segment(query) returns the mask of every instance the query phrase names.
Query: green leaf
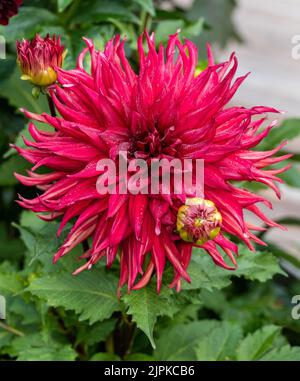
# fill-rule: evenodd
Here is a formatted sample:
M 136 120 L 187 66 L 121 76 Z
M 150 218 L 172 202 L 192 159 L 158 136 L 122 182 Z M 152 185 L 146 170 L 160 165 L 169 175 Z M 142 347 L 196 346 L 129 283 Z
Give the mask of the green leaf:
M 155 360 L 160 361 L 197 361 L 196 349 L 201 341 L 211 332 L 219 326 L 219 322 L 214 320 L 202 320 L 183 325 L 179 325 L 163 330 L 157 342 L 157 348 L 154 354 Z
M 8 99 L 9 104 L 18 109 L 22 107 L 28 110 L 39 114 L 44 111 L 48 111 L 47 101 L 45 96 L 40 96 L 38 100 L 34 99 L 31 93 L 32 89 L 32 85 L 28 81 L 24 81 L 20 79 L 21 75 L 19 68 L 15 65 L 12 69 L 11 76 L 7 77 L 7 79 L 3 81 L 0 81 L 0 94 Z
M 63 12 L 73 1 L 74 0 L 57 0 L 58 12 Z
M 25 159 L 20 156 L 13 156 L 3 162 L 0 167 L 0 186 L 11 186 L 17 184 L 18 182 L 14 175 L 14 171 L 21 174 L 25 174 L 26 170 L 30 168 L 31 164 L 26 161 Z
M 124 5 L 120 2 L 109 0 L 96 1 L 92 0 L 82 0 L 80 3 L 75 15 L 72 21 L 75 23 L 84 23 L 88 20 L 90 22 L 107 22 L 107 18 L 114 18 L 128 22 L 139 24 L 140 22 L 139 18 L 135 16 L 135 14 L 129 10 L 129 8 Z
M 228 286 L 231 282 L 229 277 L 233 274 L 215 265 L 210 257 L 204 250 L 200 249 L 194 249 L 191 262 L 188 268 L 188 273 L 191 278 L 191 283 L 182 282 L 182 289 L 190 290 L 194 289 L 203 288 L 210 290 L 215 289 L 213 288 L 220 289 Z
M 55 14 L 52 13 L 46 9 L 33 7 L 28 7 L 24 6 L 19 9 L 19 13 L 15 17 L 11 18 L 9 25 L 4 27 L 0 27 L 0 34 L 3 35 L 8 43 L 12 42 L 15 43 L 15 41 L 24 38 L 32 38 L 35 33 L 39 32 L 42 26 L 50 25 L 57 22 L 57 18 Z
M 247 335 L 245 339 L 242 340 L 237 350 L 237 360 L 241 361 L 245 361 L 258 360 L 269 351 L 271 350 L 275 341 L 280 335 L 280 327 L 272 325 L 268 325 L 256 331 L 252 334 Z
M 17 273 L 13 271 L 13 267 L 8 263 L 10 262 L 2 262 L 0 266 L 0 293 L 7 294 L 11 295 L 12 294 L 16 293 L 22 289 L 22 285 L 19 278 Z
M 201 42 L 204 43 L 207 41 L 216 42 L 223 47 L 228 41 L 233 39 L 240 40 L 232 20 L 232 14 L 237 3 L 235 0 L 203 0 L 199 1 L 194 1 L 192 7 L 187 11 L 186 16 L 193 21 L 200 17 L 203 17 L 209 26 L 201 38 Z M 199 38 L 194 42 L 199 43 Z M 203 52 L 200 49 L 200 54 Z
M 45 264 L 49 263 L 53 256 L 56 252 L 62 242 L 62 239 L 58 239 L 56 236 L 58 225 L 57 223 L 49 223 L 41 222 L 41 227 L 39 231 L 34 231 L 32 227 L 23 226 L 23 227 L 16 224 L 12 224 L 21 232 L 21 237 L 27 248 L 30 254 L 32 262 L 38 259 L 41 262 Z M 37 217 L 34 218 L 37 219 Z
M 288 185 L 293 187 L 300 188 L 300 172 L 299 167 L 298 167 L 295 165 L 293 165 L 290 169 L 278 175 L 278 177 L 279 177 L 285 181 Z M 284 166 L 285 165 L 292 163 L 291 159 L 290 161 L 285 160 L 284 162 Z M 282 167 L 282 163 L 279 164 L 281 165 L 274 165 L 273 168 L 280 168 Z
M 139 4 L 142 8 L 143 9 L 153 17 L 155 16 L 155 8 L 152 0 L 132 0 L 136 3 Z
M 240 245 L 239 250 L 240 255 L 237 259 L 238 268 L 234 271 L 232 275 L 237 276 L 243 276 L 247 279 L 252 280 L 257 280 L 261 282 L 264 282 L 272 278 L 276 274 L 280 274 L 285 275 L 285 272 L 280 268 L 279 264 L 279 260 L 274 255 L 270 253 L 265 251 L 261 252 L 260 251 L 252 252 L 247 248 Z
M 126 355 L 124 360 L 127 361 L 152 361 L 154 360 L 153 356 L 148 355 L 143 353 L 133 353 L 128 355 Z
M 272 149 L 278 145 L 282 142 L 286 140 L 291 140 L 296 137 L 300 135 L 300 118 L 290 118 L 292 119 L 287 119 L 282 122 L 278 127 L 274 127 L 270 132 L 265 140 L 259 145 L 259 149 Z
M 167 41 L 169 35 L 172 34 L 176 33 L 177 29 L 182 29 L 184 26 L 184 21 L 182 20 L 164 20 L 160 22 L 159 22 L 157 26 L 155 31 L 155 35 L 156 41 L 163 41 L 163 42 Z
M 84 272 L 75 277 L 67 273 L 59 273 L 35 279 L 29 286 L 28 289 L 32 294 L 37 296 L 46 300 L 47 304 L 51 306 L 57 307 L 61 306 L 68 310 L 73 310 L 80 315 L 78 320 L 89 320 L 91 324 L 109 318 L 113 312 L 120 309 L 120 305 L 118 301 L 116 293 L 117 285 L 117 279 L 103 270 L 92 269 Z
M 25 248 L 21 240 L 17 238 L 12 239 L 11 237 L 9 240 L 9 235 L 8 235 L 4 225 L 3 223 L 0 223 L 0 261 L 4 259 L 10 260 L 12 262 L 18 261 L 23 254 L 25 249 Z
M 203 29 L 204 23 L 203 17 L 196 20 L 196 21 L 188 23 L 181 19 L 177 20 L 164 20 L 158 23 L 155 33 L 156 41 L 161 42 L 159 41 L 165 42 L 168 40 L 168 36 L 175 33 L 179 28 L 181 31 L 180 35 L 185 38 L 198 37 L 201 33 Z
M 20 217 L 20 223 L 21 227 L 28 228 L 33 234 L 36 233 L 40 233 L 41 235 L 45 235 L 45 236 L 50 233 L 50 232 L 46 230 L 46 228 L 52 226 L 53 231 L 54 230 L 58 227 L 57 223 L 48 223 L 44 221 L 37 217 L 37 216 L 34 212 L 27 210 L 23 210 Z M 32 250 L 31 243 L 29 244 L 31 245 L 27 245 L 29 250 Z
M 95 323 L 94 325 L 85 327 L 80 326 L 76 342 L 79 343 L 83 343 L 87 345 L 92 345 L 104 341 L 113 330 L 116 324 L 116 320 L 115 319 L 111 319 L 111 320 L 104 321 L 100 323 Z
M 153 334 L 154 326 L 159 316 L 173 316 L 176 307 L 174 302 L 172 299 L 173 291 L 166 286 L 162 287 L 160 294 L 157 294 L 156 287 L 153 281 L 148 286 L 136 291 L 132 291 L 130 294 L 124 295 L 123 299 L 127 308 L 127 313 L 132 315 L 133 320 L 142 331 L 146 334 L 150 341 L 153 348 L 155 348 L 155 344 Z
M 74 260 L 74 255 L 79 256 L 82 252 L 81 246 L 79 245 L 72 250 L 69 254 L 60 259 L 55 266 L 52 261 L 54 255 L 65 240 L 67 233 L 70 228 L 69 224 L 66 226 L 59 238 L 56 236 L 59 224 L 58 222 L 46 222 L 39 219 L 33 212 L 23 211 L 21 215 L 20 221 L 23 226 L 13 223 L 12 225 L 20 231 L 21 238 L 27 248 L 27 252 L 26 253 L 29 260 L 28 262 L 27 270 L 30 271 L 30 266 L 36 262 L 42 265 L 45 273 L 51 273 L 65 271 L 72 273 L 78 266 L 78 262 Z
M 98 353 L 94 354 L 90 360 L 91 361 L 119 361 L 121 360 L 120 357 L 115 354 L 111 353 L 99 352 L 101 353 Z
M 194 249 L 191 262 L 188 268 L 188 272 L 191 278 L 191 283 L 182 282 L 182 289 L 190 290 L 200 288 L 209 290 L 226 288 L 231 282 L 230 277 L 235 276 L 239 277 L 243 276 L 247 279 L 252 280 L 257 280 L 261 282 L 264 282 L 276 274 L 285 274 L 281 268 L 279 267 L 278 260 L 275 256 L 267 252 L 253 252 L 241 245 L 240 244 L 239 249 L 240 256 L 237 259 L 237 269 L 233 271 L 226 270 L 215 265 L 209 255 L 203 250 L 198 248 Z
M 14 339 L 12 345 L 12 353 L 16 353 L 18 361 L 74 361 L 77 356 L 76 352 L 73 350 L 69 344 L 62 344 L 50 338 L 47 341 L 40 333 L 34 333 L 18 338 Z
M 20 353 L 17 359 L 19 361 L 74 361 L 77 356 L 76 352 L 68 345 L 63 345 L 65 346 L 53 347 L 46 346 L 35 348 L 28 348 Z
M 291 347 L 290 345 L 286 345 L 280 348 L 275 348 L 260 358 L 260 360 L 265 361 L 300 361 L 300 347 Z
M 204 18 L 201 17 L 193 22 L 187 24 L 182 31 L 184 36 L 191 38 L 192 37 L 198 37 L 202 32 L 203 31 L 205 22 L 204 23 Z
M 25 122 L 25 118 L 19 114 L 18 110 L 11 106 L 6 98 L 6 94 L 0 93 L 0 112 L 1 116 L 0 121 L 0 153 L 1 157 L 3 151 L 7 150 L 8 142 L 13 140 L 15 136 L 21 129 Z M 5 83 L 5 79 L 9 77 L 11 73 L 11 69 L 15 64 L 15 57 L 14 60 L 10 65 L 10 72 L 2 76 L 0 75 L 0 87 L 1 83 Z M 0 73 L 1 69 L 2 62 L 7 60 L 0 60 Z
M 241 327 L 236 324 L 234 324 L 224 321 L 216 328 L 210 332 L 201 340 L 196 349 L 197 359 L 201 361 L 221 361 L 225 360 L 234 359 L 235 352 L 238 345 L 243 335 Z

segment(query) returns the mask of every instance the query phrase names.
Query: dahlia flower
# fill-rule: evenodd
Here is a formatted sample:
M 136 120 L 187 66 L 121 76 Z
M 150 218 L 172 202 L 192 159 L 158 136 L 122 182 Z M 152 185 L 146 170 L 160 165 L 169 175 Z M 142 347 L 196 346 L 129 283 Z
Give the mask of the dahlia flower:
M 40 131 L 32 122 L 28 127 L 33 141 L 23 138 L 28 148 L 15 147 L 21 155 L 34 165 L 28 176 L 15 175 L 26 186 L 36 186 L 43 192 L 32 200 L 21 197 L 18 204 L 39 214 L 43 220 L 61 219 L 58 235 L 69 222 L 76 218 L 65 241 L 54 256 L 54 262 L 69 252 L 76 246 L 89 238 L 90 246 L 81 257 L 85 262 L 74 274 L 90 268 L 102 258 L 106 258 L 107 267 L 111 266 L 118 254 L 120 261 L 120 288 L 127 283 L 129 290 L 144 287 L 155 273 L 159 292 L 165 267 L 168 262 L 174 268 L 174 278 L 170 286 L 180 289 L 181 278 L 189 282 L 188 267 L 194 246 L 199 246 L 205 250 L 216 264 L 227 269 L 235 269 L 238 247 L 229 238 L 238 238 L 254 251 L 253 242 L 265 245 L 252 231 L 263 229 L 245 221 L 244 211 L 250 211 L 261 219 L 267 226 L 280 226 L 263 215 L 256 204 L 261 203 L 271 207 L 271 203 L 261 196 L 236 186 L 235 182 L 254 181 L 268 185 L 280 198 L 280 192 L 275 182 L 282 182 L 275 176 L 288 168 L 263 170 L 268 166 L 286 159 L 290 155 L 274 156 L 285 143 L 269 151 L 252 150 L 268 135 L 275 122 L 263 127 L 267 112 L 278 113 L 274 108 L 260 106 L 251 108 L 237 107 L 226 107 L 247 75 L 234 79 L 237 68 L 237 59 L 233 53 L 227 62 L 215 64 L 208 46 L 208 67 L 196 76 L 197 48 L 191 41 L 180 42 L 177 34 L 170 36 L 167 46 L 156 49 L 153 36 L 145 32 L 138 40 L 139 69 L 136 73 L 124 55 L 124 41 L 118 36 L 109 41 L 103 51 L 96 50 L 91 40 L 84 39 L 87 46 L 78 57 L 77 66 L 74 70 L 57 69 L 58 82 L 51 90 L 51 95 L 60 116 L 39 115 L 24 111 L 28 118 L 53 126 L 53 132 Z M 129 161 L 134 158 L 201 159 L 205 161 L 203 199 L 185 193 L 179 194 L 100 194 L 96 191 L 97 163 L 102 158 L 116 159 L 118 153 L 126 148 L 129 153 Z M 90 71 L 85 69 L 84 59 L 87 53 L 91 59 Z M 41 174 L 34 172 L 42 166 L 48 167 L 51 172 Z M 227 263 L 226 256 L 231 260 L 232 266 Z M 145 36 L 147 48 L 142 44 Z
M 31 83 L 37 86 L 44 87 L 51 85 L 56 82 L 57 79 L 56 68 L 62 67 L 66 52 L 60 41 L 60 37 L 56 38 L 55 34 L 51 39 L 49 33 L 44 39 L 37 34 L 35 38 L 31 41 L 25 40 L 25 39 L 21 42 L 17 41 L 16 45 L 17 51 L 17 61 L 22 73 L 21 79 L 31 81 Z
M 0 24 L 2 25 L 6 25 L 10 22 L 9 21 L 10 18 L 18 13 L 18 9 L 22 3 L 24 1 L 20 0 L 1 0 L 0 3 Z

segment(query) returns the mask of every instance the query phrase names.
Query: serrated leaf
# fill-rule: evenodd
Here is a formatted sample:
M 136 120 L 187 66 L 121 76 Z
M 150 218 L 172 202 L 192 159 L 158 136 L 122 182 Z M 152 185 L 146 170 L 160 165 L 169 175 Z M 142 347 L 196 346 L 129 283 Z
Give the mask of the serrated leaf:
M 248 361 L 257 360 L 261 358 L 265 354 L 272 349 L 273 345 L 275 341 L 280 335 L 280 331 L 281 331 L 280 327 L 274 326 L 275 325 L 270 325 L 256 331 L 252 334 L 247 335 L 241 342 L 237 350 L 237 360 L 242 361 Z
M 12 345 L 11 353 L 14 354 L 15 353 L 18 361 L 73 361 L 77 358 L 77 353 L 73 350 L 69 344 L 63 344 L 58 342 L 51 339 L 45 340 L 41 334 L 37 333 L 34 333 L 17 338 L 13 340 Z
M 221 361 L 225 360 L 234 359 L 236 349 L 239 343 L 242 338 L 243 334 L 241 327 L 236 324 L 230 323 L 225 321 L 219 324 L 221 325 L 207 334 L 199 343 L 196 349 L 197 360 L 202 361 Z
M 175 308 L 172 298 L 173 291 L 166 287 L 162 287 L 160 294 L 157 294 L 155 282 L 137 291 L 132 291 L 130 294 L 124 295 L 123 299 L 127 308 L 127 313 L 131 315 L 133 320 L 142 331 L 146 334 L 150 341 L 153 348 L 155 348 L 155 344 L 153 334 L 154 326 L 159 316 L 167 315 L 168 316 L 173 316 Z
M 74 361 L 77 355 L 75 351 L 71 347 L 70 345 L 63 345 L 65 346 L 56 347 L 52 348 L 48 346 L 44 347 L 34 348 L 29 348 L 21 352 L 20 353 L 17 359 L 19 361 Z
M 16 293 L 22 289 L 22 285 L 19 279 L 18 280 L 18 275 L 16 272 L 10 271 L 12 272 L 7 272 L 0 268 L 0 293 L 7 294 L 11 295 Z M 2 263 L 1 268 L 3 265 Z
M 45 258 L 52 258 L 55 253 L 62 242 L 62 239 L 57 238 L 56 234 L 58 226 L 57 223 L 52 223 L 46 224 L 42 221 L 41 229 L 37 231 L 33 231 L 32 228 L 25 226 L 23 227 L 16 224 L 12 224 L 21 232 L 21 237 L 29 252 L 31 257 L 32 257 L 32 261 L 38 259 L 42 262 Z
M 300 348 L 299 346 L 295 347 L 291 347 L 290 345 L 286 345 L 280 348 L 275 348 L 260 358 L 260 360 L 265 361 L 300 361 Z
M 203 288 L 210 290 L 215 289 L 213 288 L 219 289 L 223 288 L 227 286 L 231 283 L 230 279 L 231 273 L 226 270 L 215 265 L 210 257 L 204 250 L 200 249 L 194 249 L 191 262 L 188 268 L 188 273 L 192 279 L 190 284 L 184 281 L 182 283 L 182 289 L 190 290 L 194 289 Z
M 285 274 L 279 266 L 278 260 L 275 256 L 268 252 L 252 252 L 240 244 L 239 251 L 239 256 L 237 259 L 238 268 L 233 271 L 229 271 L 215 265 L 209 255 L 203 249 L 194 249 L 191 262 L 188 268 L 188 272 L 191 278 L 191 283 L 182 282 L 182 289 L 189 290 L 201 288 L 206 289 L 210 291 L 214 289 L 221 289 L 227 287 L 231 282 L 230 277 L 235 276 L 239 277 L 243 275 L 246 279 L 255 280 L 262 282 L 272 278 L 276 274 Z
M 237 258 L 238 268 L 234 271 L 233 276 L 243 276 L 247 279 L 252 280 L 257 280 L 261 282 L 264 282 L 270 279 L 276 274 L 281 274 L 285 275 L 285 272 L 280 268 L 278 259 L 272 254 L 268 252 L 261 252 L 259 251 L 253 252 L 243 246 L 239 246 L 239 257 Z
M 39 297 L 45 299 L 49 306 L 59 307 L 60 306 L 68 310 L 72 310 L 79 314 L 79 320 L 89 320 L 90 324 L 107 319 L 111 316 L 113 312 L 120 309 L 120 305 L 118 301 L 116 292 L 117 286 L 117 279 L 112 275 L 107 273 L 103 270 L 92 269 L 92 270 L 84 272 L 75 277 L 67 273 L 56 273 L 52 275 L 35 279 L 26 290 Z
M 42 221 L 32 212 L 26 211 L 22 213 L 20 222 L 23 226 L 13 223 L 13 226 L 17 228 L 20 232 L 22 240 L 27 248 L 28 249 L 27 253 L 29 258 L 29 266 L 37 261 L 43 265 L 44 271 L 50 273 L 60 271 L 64 269 L 71 273 L 79 266 L 74 259 L 73 254 L 80 252 L 80 246 L 73 249 L 71 253 L 63 258 L 54 266 L 52 261 L 53 256 L 64 241 L 68 227 L 66 227 L 59 238 L 57 236 L 58 222 L 48 222 Z
M 176 326 L 163 330 L 157 342 L 157 348 L 154 354 L 155 360 L 160 361 L 193 361 L 197 360 L 196 352 L 195 351 L 201 340 L 208 334 L 219 326 L 219 322 L 215 320 L 203 320 Z

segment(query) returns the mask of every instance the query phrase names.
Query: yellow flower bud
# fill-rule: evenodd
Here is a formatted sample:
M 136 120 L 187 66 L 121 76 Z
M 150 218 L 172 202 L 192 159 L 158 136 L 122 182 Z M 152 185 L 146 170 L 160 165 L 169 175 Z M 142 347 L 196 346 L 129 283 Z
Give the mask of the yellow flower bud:
M 183 241 L 194 243 L 198 245 L 202 245 L 206 242 L 215 238 L 219 234 L 221 227 L 222 217 L 215 205 L 212 201 L 194 197 L 187 199 L 185 205 L 183 205 L 178 209 L 177 218 L 177 230 Z

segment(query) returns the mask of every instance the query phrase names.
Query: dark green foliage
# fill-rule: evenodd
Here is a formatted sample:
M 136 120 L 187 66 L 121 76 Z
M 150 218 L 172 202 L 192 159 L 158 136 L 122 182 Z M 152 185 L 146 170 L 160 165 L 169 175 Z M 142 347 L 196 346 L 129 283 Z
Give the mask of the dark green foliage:
M 168 12 L 159 8 L 160 1 L 120 0 L 51 0 L 25 1 L 17 17 L 12 18 L 8 27 L 0 27 L 0 34 L 6 38 L 7 58 L 0 61 L 0 292 L 7 299 L 7 319 L 0 322 L 0 359 L 33 360 L 131 360 L 148 361 L 152 359 L 163 360 L 300 360 L 300 320 L 293 320 L 291 314 L 291 299 L 299 290 L 299 283 L 292 275 L 286 276 L 280 265 L 282 257 L 296 269 L 300 266 L 294 257 L 273 245 L 267 250 L 254 253 L 240 246 L 239 270 L 233 273 L 216 267 L 203 250 L 195 250 L 189 270 L 193 283 L 182 282 L 182 292 L 178 294 L 167 286 L 172 276 L 169 268 L 166 273 L 160 296 L 156 294 L 155 278 L 145 289 L 129 293 L 124 288 L 119 301 L 116 292 L 119 274 L 117 264 L 108 271 L 102 263 L 76 277 L 70 274 L 79 266 L 80 246 L 54 266 L 51 259 L 68 232 L 68 225 L 61 239 L 56 238 L 57 223 L 46 224 L 29 212 L 21 210 L 14 201 L 18 192 L 27 197 L 36 196 L 36 190 L 22 187 L 13 176 L 13 171 L 23 173 L 29 165 L 9 148 L 9 143 L 15 142 L 22 147 L 22 135 L 28 135 L 26 122 L 19 110 L 20 106 L 39 113 L 47 110 L 47 103 L 42 95 L 36 101 L 31 95 L 31 85 L 20 80 L 15 55 L 15 39 L 32 38 L 36 32 L 61 34 L 68 51 L 65 68 L 74 67 L 77 54 L 84 46 L 81 36 L 93 38 L 98 48 L 103 48 L 106 41 L 116 33 L 127 36 L 127 51 L 132 63 L 136 65 L 136 38 L 146 26 L 156 32 L 157 41 L 166 41 L 169 34 L 181 28 L 183 37 L 192 38 L 201 48 L 206 40 L 217 42 L 222 46 L 231 38 L 238 38 L 230 17 L 235 6 L 234 0 L 195 0 L 192 10 L 184 10 L 178 7 Z M 296 118 L 286 121 L 272 132 L 261 148 L 269 150 L 286 138 L 291 139 L 300 134 L 300 122 Z M 282 176 L 290 186 L 300 188 L 298 162 L 297 155 L 290 160 L 294 168 Z M 200 67 L 205 66 L 205 55 L 201 54 Z M 299 225 L 299 221 L 287 221 Z

